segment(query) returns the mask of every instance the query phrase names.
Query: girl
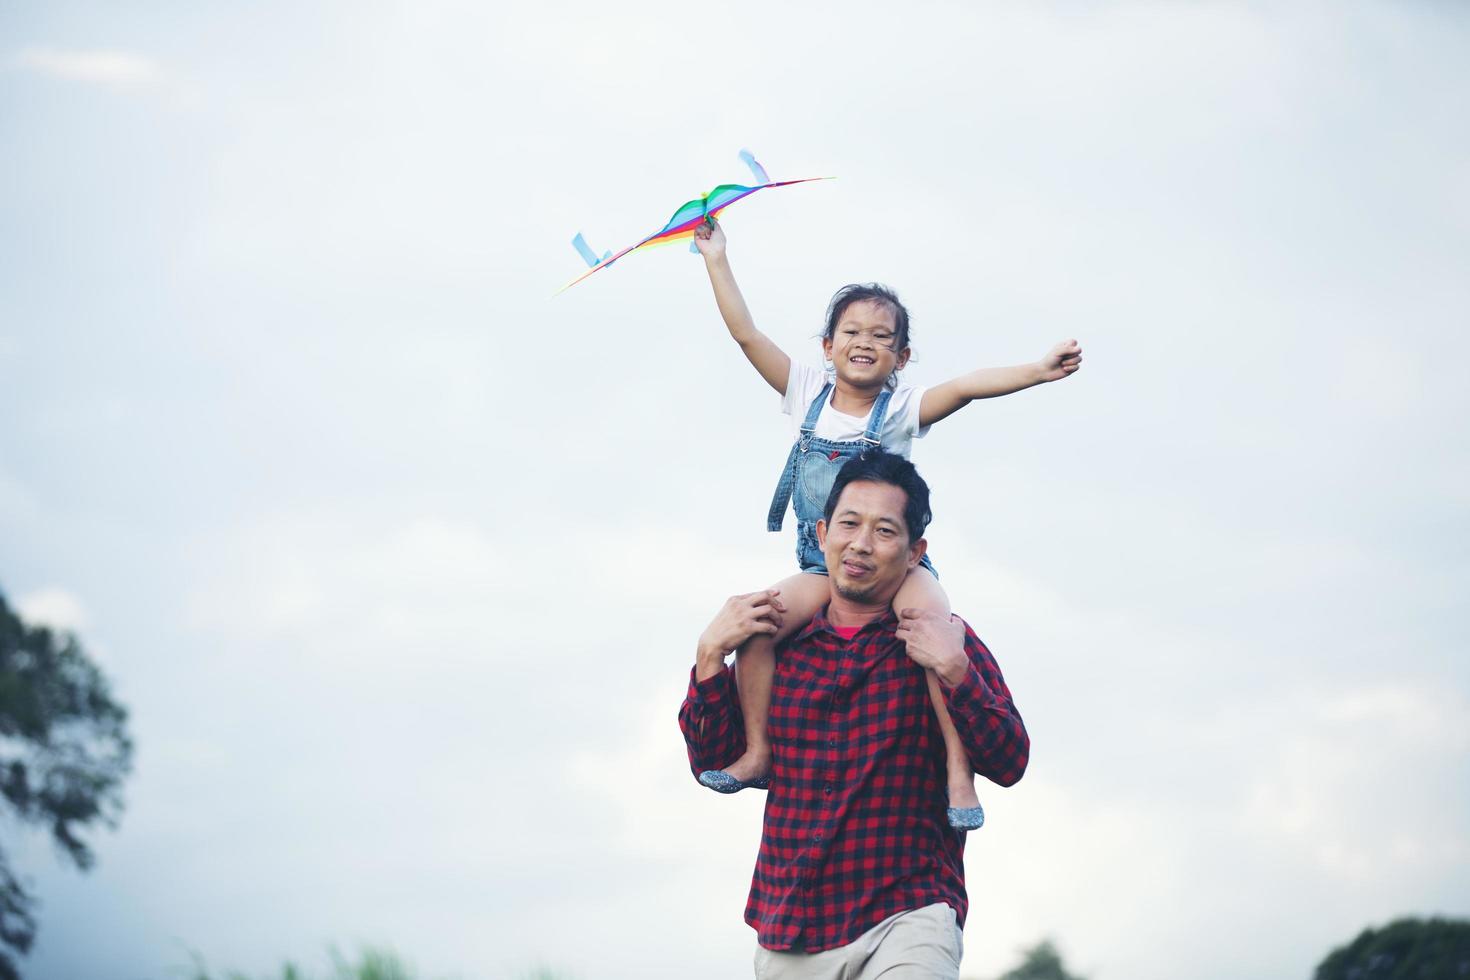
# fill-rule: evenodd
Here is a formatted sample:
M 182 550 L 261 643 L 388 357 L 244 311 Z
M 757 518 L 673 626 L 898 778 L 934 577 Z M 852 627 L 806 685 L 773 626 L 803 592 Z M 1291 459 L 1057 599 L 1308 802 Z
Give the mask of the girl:
M 757 329 L 732 274 L 723 229 L 712 218 L 695 233 L 719 309 L 731 335 L 761 377 L 783 397 L 783 410 L 800 423 L 770 510 L 767 529 L 779 531 L 789 498 L 797 515 L 799 573 L 772 587 L 784 604 L 784 626 L 773 636 L 756 636 L 737 652 L 736 681 L 743 712 L 747 747 L 743 756 L 728 768 L 700 774 L 700 783 L 724 794 L 768 785 L 772 758 L 766 730 L 775 662 L 774 647 L 810 622 L 828 598 L 827 571 L 814 531 L 837 471 L 848 458 L 874 446 L 908 457 L 912 439 L 975 399 L 1003 395 L 1068 376 L 1080 368 L 1081 352 L 1075 339 L 1058 343 L 1040 362 L 1005 368 L 980 369 L 928 389 L 900 384 L 896 376 L 910 358 L 908 313 L 893 292 L 878 284 L 846 286 L 836 294 L 829 308 L 822 343 L 827 373 L 796 363 Z M 936 675 L 927 671 L 927 685 L 945 742 L 949 823 L 957 829 L 976 829 L 983 823 L 972 767 L 947 712 Z M 949 603 L 927 556 L 909 575 L 894 600 L 893 609 L 920 608 L 950 615 Z

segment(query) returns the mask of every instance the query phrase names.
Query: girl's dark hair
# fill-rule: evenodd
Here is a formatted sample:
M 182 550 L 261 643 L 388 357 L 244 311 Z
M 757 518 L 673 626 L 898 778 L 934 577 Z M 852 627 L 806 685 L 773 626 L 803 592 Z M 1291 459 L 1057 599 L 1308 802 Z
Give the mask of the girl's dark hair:
M 892 289 L 880 283 L 857 283 L 844 286 L 834 295 L 828 307 L 822 340 L 834 341 L 836 328 L 848 307 L 857 302 L 872 301 L 888 306 L 893 312 L 895 320 L 894 352 L 900 351 L 909 346 L 910 330 L 910 317 L 906 308 Z M 888 379 L 888 387 L 894 387 L 897 383 L 897 373 Z

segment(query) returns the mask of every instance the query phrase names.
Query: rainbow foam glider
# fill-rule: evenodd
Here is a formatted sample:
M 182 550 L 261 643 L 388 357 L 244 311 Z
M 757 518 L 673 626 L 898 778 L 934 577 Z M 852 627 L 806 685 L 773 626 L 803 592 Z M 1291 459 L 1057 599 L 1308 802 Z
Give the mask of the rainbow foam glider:
M 580 232 L 572 240 L 573 246 L 590 266 L 589 270 L 563 287 L 559 292 L 571 287 L 594 273 L 611 265 L 624 256 L 638 249 L 686 239 L 692 239 L 698 226 L 715 217 L 732 204 L 760 190 L 832 178 L 822 177 L 772 182 L 763 168 L 748 150 L 741 150 L 740 157 L 750 168 L 759 183 L 753 186 L 731 184 L 719 185 L 709 192 L 680 206 L 663 228 L 635 244 L 615 253 L 605 252 L 600 259 L 588 245 Z M 691 251 L 697 251 L 697 247 L 691 242 Z

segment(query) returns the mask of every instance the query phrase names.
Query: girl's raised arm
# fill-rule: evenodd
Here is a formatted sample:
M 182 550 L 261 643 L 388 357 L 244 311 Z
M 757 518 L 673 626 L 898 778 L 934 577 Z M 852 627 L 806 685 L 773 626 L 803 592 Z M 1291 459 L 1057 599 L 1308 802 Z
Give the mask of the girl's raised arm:
M 930 388 L 924 392 L 920 405 L 920 426 L 927 426 L 947 417 L 974 400 L 1005 395 L 1039 384 L 1064 379 L 1079 369 L 1082 357 L 1080 347 L 1076 339 L 1057 343 L 1039 362 L 1006 367 L 980 369 Z
M 766 382 L 782 396 L 786 393 L 791 367 L 790 357 L 764 334 L 757 329 L 733 275 L 726 253 L 726 240 L 722 228 L 711 218 L 709 222 L 696 230 L 695 243 L 704 258 L 719 310 L 733 339 L 738 343 L 747 358 Z

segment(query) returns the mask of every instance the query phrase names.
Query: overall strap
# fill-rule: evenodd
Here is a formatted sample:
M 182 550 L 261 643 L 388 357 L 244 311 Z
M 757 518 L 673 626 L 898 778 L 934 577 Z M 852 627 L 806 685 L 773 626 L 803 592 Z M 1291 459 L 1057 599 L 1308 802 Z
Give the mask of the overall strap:
M 885 388 L 876 399 L 868 421 L 867 428 L 862 438 L 873 447 L 881 447 L 880 434 L 886 413 L 892 394 L 892 389 Z
M 833 382 L 827 381 L 821 391 L 811 404 L 804 420 L 800 428 L 803 442 L 809 439 L 813 434 L 820 414 L 833 387 Z
M 810 406 L 808 412 L 800 428 L 800 439 L 793 443 L 785 465 L 782 470 L 768 513 L 767 525 L 768 531 L 779 531 L 783 525 L 785 513 L 794 490 L 797 464 L 800 454 L 806 450 L 813 435 L 818 417 L 833 386 L 829 380 Z

